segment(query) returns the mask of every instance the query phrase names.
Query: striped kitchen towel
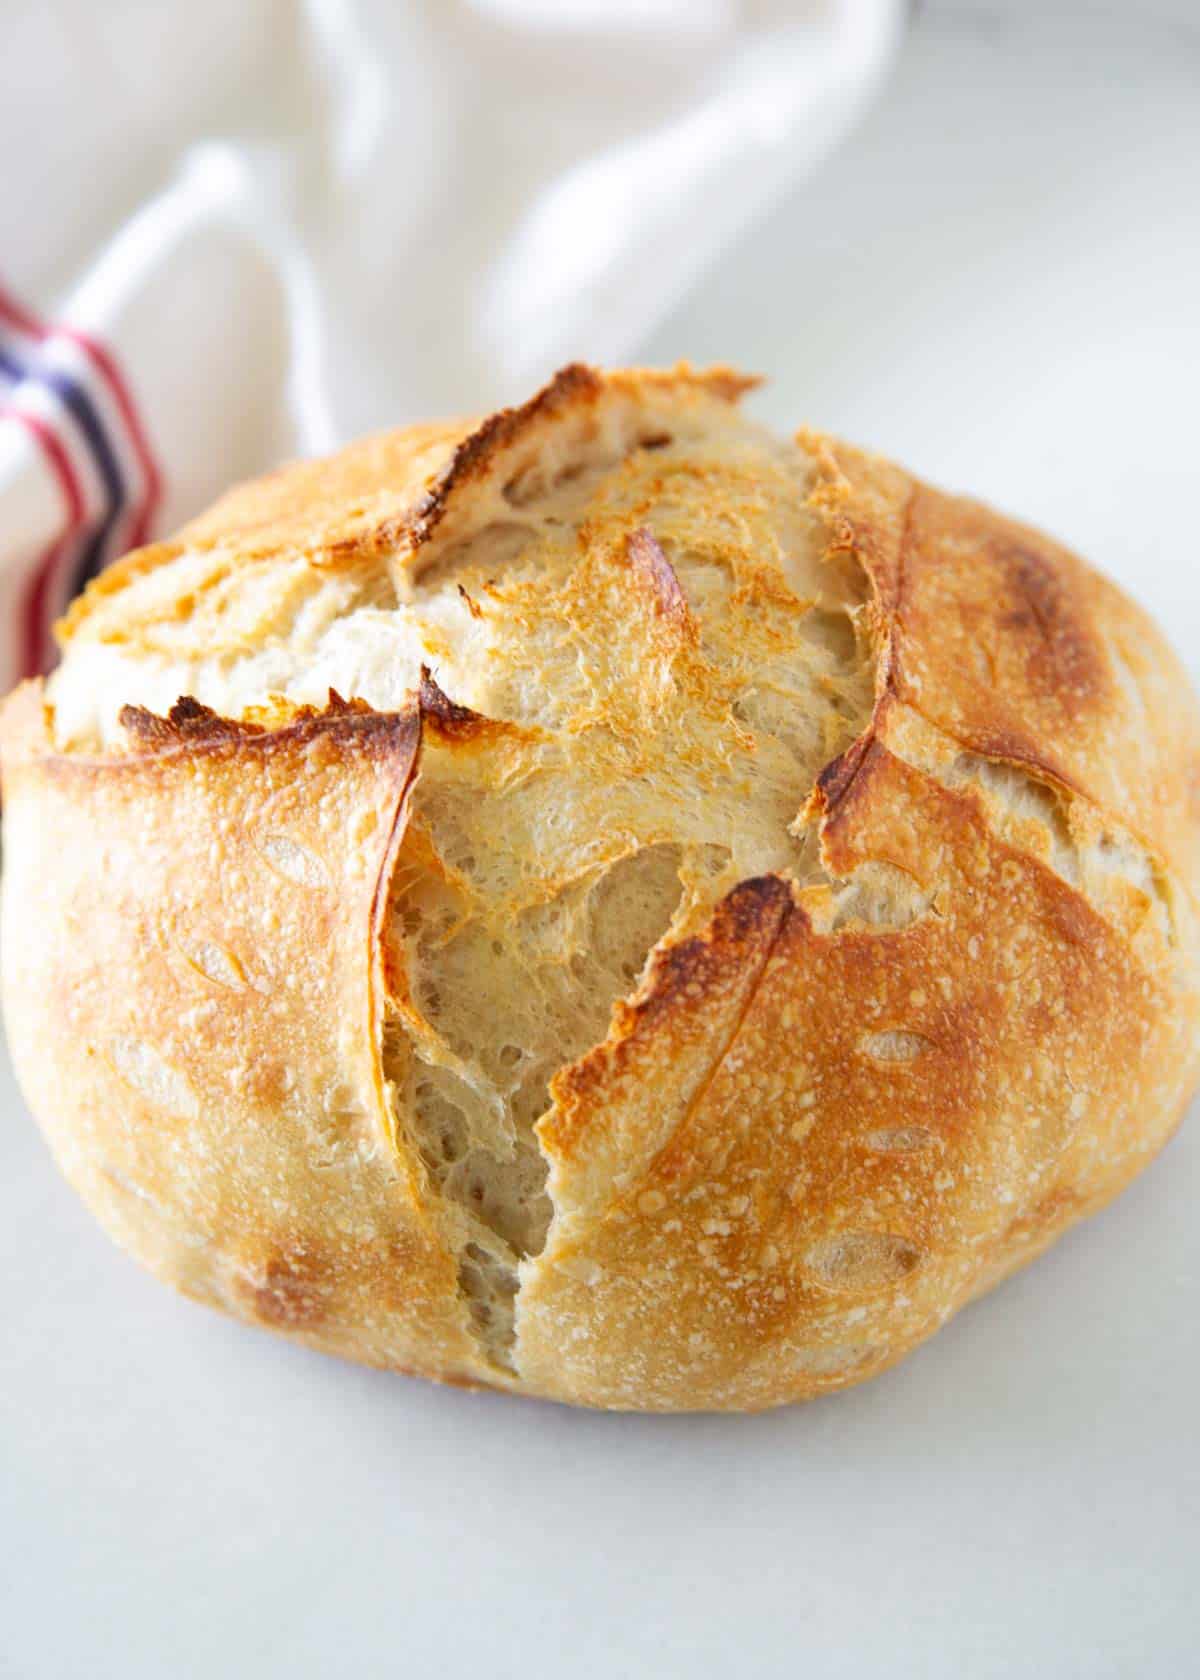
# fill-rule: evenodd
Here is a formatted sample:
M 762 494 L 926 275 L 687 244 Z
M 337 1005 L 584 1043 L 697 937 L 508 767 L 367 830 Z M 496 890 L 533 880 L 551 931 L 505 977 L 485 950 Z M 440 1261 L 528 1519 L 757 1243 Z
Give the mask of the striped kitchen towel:
M 0 417 L 35 446 L 61 498 L 61 516 L 54 538 L 42 549 L 35 542 L 25 555 L 10 549 L 4 666 L 16 676 L 33 675 L 52 661 L 51 625 L 71 597 L 116 556 L 149 540 L 160 498 L 160 471 L 130 390 L 113 356 L 91 334 L 69 324 L 47 325 L 0 288 Z

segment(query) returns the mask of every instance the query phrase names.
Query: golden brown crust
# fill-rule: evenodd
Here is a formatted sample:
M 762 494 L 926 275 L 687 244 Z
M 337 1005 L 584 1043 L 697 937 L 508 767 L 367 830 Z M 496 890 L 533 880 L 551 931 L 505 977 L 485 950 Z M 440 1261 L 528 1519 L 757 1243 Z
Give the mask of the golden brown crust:
M 1047 1239 L 1112 1196 L 1166 1139 L 1194 1075 L 1195 1002 L 1182 1012 L 1168 972 L 1152 975 L 1131 962 L 1125 942 L 1047 867 L 997 842 L 972 799 L 943 789 L 874 742 L 824 833 L 830 865 L 841 876 L 881 858 L 917 879 L 934 894 L 929 913 L 906 928 L 816 931 L 801 896 L 788 904 L 738 1004 L 733 1035 L 709 1029 L 697 1094 L 654 1131 L 650 1151 L 611 1130 L 624 1120 L 620 1094 L 571 1070 L 541 1137 L 554 1158 L 558 1223 L 522 1294 L 518 1358 L 525 1378 L 559 1397 L 613 1406 L 755 1408 L 846 1385 L 888 1365 L 936 1328 L 1012 1250 Z M 664 959 L 661 982 L 640 1009 L 655 1019 L 630 1088 L 655 1120 L 653 1072 L 672 1066 L 709 1007 L 706 982 L 675 989 Z M 630 1170 L 609 1172 L 613 1154 Z
M 855 555 L 872 579 L 879 619 L 881 687 L 973 753 L 1025 767 L 1034 775 L 1081 794 L 1159 853 L 1189 887 L 1197 876 L 1199 835 L 1193 793 L 1200 759 L 1200 726 L 1182 667 L 1149 618 L 1110 583 L 1053 540 L 976 502 L 935 491 L 886 462 L 806 433 L 818 461 L 817 502 L 825 513 L 834 547 Z
M 121 1241 L 181 1288 L 303 1340 L 379 1364 L 595 1405 L 669 1409 L 763 1407 L 854 1383 L 894 1362 L 961 1306 L 1114 1195 L 1164 1143 L 1196 1078 L 1199 963 L 1193 909 L 1200 838 L 1200 721 L 1177 663 L 1144 615 L 1059 545 L 987 509 L 927 488 L 894 465 L 809 433 L 792 462 L 722 440 L 692 462 L 665 449 L 691 415 L 735 400 L 746 384 L 727 372 L 607 375 L 572 366 L 528 403 L 476 426 L 414 427 L 236 491 L 173 542 L 129 558 L 72 613 L 70 630 L 121 638 L 137 581 L 211 548 L 225 590 L 248 561 L 296 561 L 303 575 L 376 564 L 399 596 L 488 522 L 525 514 L 581 437 L 652 453 L 607 501 L 588 502 L 548 611 L 528 578 L 463 593 L 477 625 L 512 612 L 530 648 L 570 649 L 557 680 L 584 675 L 567 726 L 482 715 L 424 667 L 407 710 L 386 713 L 333 695 L 321 711 L 280 703 L 233 721 L 194 701 L 124 713 L 129 751 L 97 760 L 53 748 L 38 689 L 20 690 L 3 717 L 6 816 L 5 1006 L 21 1079 L 68 1173 Z M 639 848 L 730 839 L 680 828 L 686 801 L 749 789 L 781 712 L 730 673 L 729 625 L 754 643 L 764 692 L 792 696 L 795 669 L 831 604 L 856 618 L 860 651 L 811 667 L 831 695 L 824 759 L 778 822 L 781 863 L 742 865 L 660 938 L 602 1040 L 556 1072 L 538 1129 L 554 1216 L 545 1248 L 522 1262 L 511 1372 L 488 1354 L 471 1326 L 442 1198 L 383 1087 L 379 1045 L 384 984 L 409 1031 L 422 1027 L 415 986 L 384 918 L 422 744 L 458 849 L 451 862 L 414 820 L 405 865 L 461 910 L 487 847 L 517 865 L 513 923 L 565 892 Z M 821 583 L 802 601 L 787 565 L 811 524 L 823 548 Z M 146 610 L 186 618 L 195 604 L 181 583 Z M 669 795 L 652 806 L 635 790 L 657 776 Z
M 183 1291 L 253 1321 L 370 1363 L 485 1381 L 457 1294 L 452 1260 L 423 1201 L 419 1180 L 396 1149 L 379 1066 L 379 916 L 419 744 L 418 714 L 387 717 L 340 705 L 273 730 L 246 728 L 183 705 L 169 721 L 132 713 L 132 751 L 106 760 L 66 757 L 52 750 L 39 684 L 21 688 L 5 708 L 5 1008 L 18 1071 L 68 1177 L 120 1242 Z M 42 837 L 53 833 L 57 865 L 47 869 Z

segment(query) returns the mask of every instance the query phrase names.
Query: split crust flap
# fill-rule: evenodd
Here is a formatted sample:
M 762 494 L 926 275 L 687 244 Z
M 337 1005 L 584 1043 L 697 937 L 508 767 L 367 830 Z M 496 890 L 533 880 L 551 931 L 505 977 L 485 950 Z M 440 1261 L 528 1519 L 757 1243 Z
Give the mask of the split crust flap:
M 420 740 L 419 712 L 386 717 L 349 706 L 299 717 L 279 729 L 248 728 L 184 706 L 174 721 L 130 713 L 131 752 L 102 762 L 55 753 L 47 735 L 40 685 L 27 685 L 9 701 L 5 716 L 5 992 L 19 1074 L 69 1178 L 121 1243 L 187 1293 L 239 1315 L 370 1363 L 470 1377 L 476 1359 L 454 1283 L 454 1263 L 422 1201 L 418 1179 L 397 1143 L 380 1067 L 379 924 Z

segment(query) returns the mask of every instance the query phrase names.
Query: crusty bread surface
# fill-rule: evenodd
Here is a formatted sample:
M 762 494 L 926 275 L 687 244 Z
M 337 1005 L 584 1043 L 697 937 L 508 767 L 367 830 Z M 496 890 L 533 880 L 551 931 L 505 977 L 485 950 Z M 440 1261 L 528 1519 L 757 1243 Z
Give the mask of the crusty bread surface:
M 9 1041 L 23 1089 L 66 1174 L 121 1245 L 185 1293 L 321 1349 L 425 1376 L 609 1408 L 758 1409 L 849 1385 L 880 1371 L 1127 1184 L 1169 1137 L 1197 1081 L 1200 720 L 1183 672 L 1159 632 L 1113 585 L 1038 532 L 816 433 L 780 441 L 744 415 L 746 380 L 726 370 L 607 373 L 573 365 L 528 403 L 485 420 L 403 429 L 235 490 L 173 539 L 134 553 L 96 581 L 63 621 L 60 668 L 9 697 L 3 716 L 3 993 Z

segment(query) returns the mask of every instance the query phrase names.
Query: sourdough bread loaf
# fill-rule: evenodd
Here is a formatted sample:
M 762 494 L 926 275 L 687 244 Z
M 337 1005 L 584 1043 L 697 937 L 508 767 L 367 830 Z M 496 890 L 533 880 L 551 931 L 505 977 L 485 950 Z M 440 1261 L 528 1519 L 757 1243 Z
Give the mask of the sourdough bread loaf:
M 1170 1134 L 1197 1079 L 1200 724 L 1183 674 L 1157 630 L 1109 583 L 1036 531 L 919 483 L 898 467 L 811 433 L 780 441 L 743 415 L 745 380 L 725 370 L 601 373 L 575 365 L 522 407 L 482 421 L 401 430 L 235 490 L 172 540 L 135 553 L 97 581 L 65 619 L 61 667 L 11 696 L 4 715 L 4 1011 L 20 1080 L 65 1172 L 121 1245 L 189 1295 L 320 1348 L 386 1367 L 600 1407 L 759 1409 L 876 1374 L 1132 1179 Z

